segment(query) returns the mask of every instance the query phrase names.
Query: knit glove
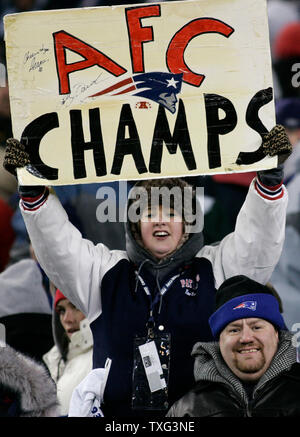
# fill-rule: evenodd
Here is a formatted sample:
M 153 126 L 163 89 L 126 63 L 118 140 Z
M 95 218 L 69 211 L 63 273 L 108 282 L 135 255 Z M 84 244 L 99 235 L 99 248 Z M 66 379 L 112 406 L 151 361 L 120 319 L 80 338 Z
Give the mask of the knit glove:
M 262 141 L 263 153 L 267 156 L 278 156 L 278 167 L 272 169 L 260 171 L 256 172 L 261 183 L 267 186 L 273 187 L 282 183 L 284 175 L 284 161 L 289 157 L 292 152 L 292 147 L 285 129 L 282 125 L 276 125 L 268 133 L 263 135 L 263 143 Z
M 6 142 L 6 146 L 4 159 L 3 164 L 4 168 L 14 176 L 17 177 L 16 169 L 24 167 L 30 163 L 30 160 L 28 152 L 26 152 L 24 145 L 17 140 L 13 138 L 9 138 Z
M 16 139 L 12 138 L 8 138 L 6 142 L 6 146 L 4 158 L 3 163 L 3 167 L 10 173 L 17 178 L 17 174 L 16 169 L 24 167 L 30 163 L 30 158 L 28 153 L 25 149 L 24 145 Z M 34 198 L 42 194 L 45 190 L 45 186 L 19 186 L 19 192 L 22 197 Z

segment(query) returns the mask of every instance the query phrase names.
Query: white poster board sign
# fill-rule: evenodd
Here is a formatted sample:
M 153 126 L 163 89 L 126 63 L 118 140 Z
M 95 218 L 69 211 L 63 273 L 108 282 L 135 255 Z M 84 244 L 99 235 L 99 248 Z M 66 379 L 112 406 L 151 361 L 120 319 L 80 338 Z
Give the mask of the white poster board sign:
M 103 7 L 42 11 L 14 14 L 5 16 L 5 36 L 13 134 L 24 143 L 30 155 L 32 165 L 18 171 L 19 181 L 23 185 L 48 184 L 53 185 L 141 179 L 250 171 L 271 168 L 277 165 L 277 158 L 264 157 L 261 150 L 262 135 L 276 124 L 272 88 L 272 80 L 266 0 L 243 0 L 242 5 L 240 0 L 198 0 Z

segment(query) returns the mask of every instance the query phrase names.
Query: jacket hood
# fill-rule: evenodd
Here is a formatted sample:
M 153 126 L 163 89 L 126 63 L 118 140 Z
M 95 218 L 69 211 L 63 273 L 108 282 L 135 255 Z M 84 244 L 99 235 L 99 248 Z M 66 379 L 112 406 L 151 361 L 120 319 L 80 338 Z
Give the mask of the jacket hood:
M 58 414 L 58 403 L 56 393 L 56 387 L 53 381 L 49 376 L 44 366 L 40 365 L 30 358 L 16 351 L 8 346 L 0 347 L 0 384 L 18 395 L 20 406 L 20 416 L 27 417 L 56 417 Z
M 246 402 L 247 400 L 247 396 L 242 383 L 231 371 L 223 359 L 220 350 L 218 342 L 212 342 L 204 343 L 200 342 L 195 344 L 191 355 L 195 357 L 194 371 L 194 375 L 196 382 L 201 381 L 207 381 L 223 383 L 229 385 L 235 389 Z M 280 331 L 278 349 L 269 367 L 263 376 L 258 380 L 254 392 L 267 382 L 284 371 L 289 369 L 297 360 L 297 354 L 296 349 L 292 344 L 292 334 L 288 331 L 284 331 Z
M 162 272 L 160 276 L 162 278 L 177 267 L 183 264 L 190 262 L 200 250 L 203 246 L 203 235 L 202 231 L 188 234 L 178 249 L 163 259 L 158 259 L 151 254 L 138 240 L 137 236 L 137 232 L 134 232 L 134 227 L 132 222 L 128 218 L 128 212 L 130 201 L 128 201 L 127 208 L 127 220 L 125 224 L 126 244 L 126 250 L 129 258 L 140 270 L 142 267 L 153 273 L 159 270 Z M 196 211 L 202 211 L 199 199 L 198 200 L 195 195 L 195 201 L 197 205 Z M 173 180 L 171 179 L 166 179 L 170 185 Z M 133 188 L 139 186 L 141 182 L 138 182 Z M 131 190 L 128 197 L 130 199 Z

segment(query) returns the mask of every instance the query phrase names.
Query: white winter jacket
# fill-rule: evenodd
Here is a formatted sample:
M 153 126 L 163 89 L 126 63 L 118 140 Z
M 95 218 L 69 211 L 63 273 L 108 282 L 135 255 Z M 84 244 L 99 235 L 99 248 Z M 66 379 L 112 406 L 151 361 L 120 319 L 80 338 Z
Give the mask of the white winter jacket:
M 58 199 L 55 195 L 50 194 L 47 200 L 38 208 L 31 210 L 26 209 L 20 200 L 20 206 L 25 223 L 36 255 L 39 262 L 49 278 L 88 318 L 90 323 L 102 313 L 101 293 L 99 293 L 103 276 L 121 259 L 128 259 L 126 252 L 117 250 L 110 251 L 107 247 L 100 243 L 95 245 L 90 241 L 83 239 L 81 233 L 73 226 Z M 255 280 L 264 284 L 269 280 L 281 254 L 285 235 L 285 224 L 288 196 L 286 188 L 282 186 L 283 196 L 276 201 L 261 194 L 255 187 L 255 178 L 251 184 L 246 198 L 237 218 L 235 231 L 227 236 L 218 244 L 203 247 L 197 255 L 208 259 L 212 263 L 216 289 L 220 286 L 225 279 L 239 274 L 243 274 Z
M 74 389 L 86 376 L 92 370 L 92 363 L 93 341 L 92 334 L 87 319 L 83 319 L 80 323 L 80 330 L 72 334 L 71 340 L 69 346 L 66 363 L 61 359 L 61 355 L 57 346 L 55 344 L 43 357 L 43 359 L 48 368 L 53 379 L 57 385 L 57 394 L 60 405 L 60 415 L 64 416 L 68 415 L 70 400 Z

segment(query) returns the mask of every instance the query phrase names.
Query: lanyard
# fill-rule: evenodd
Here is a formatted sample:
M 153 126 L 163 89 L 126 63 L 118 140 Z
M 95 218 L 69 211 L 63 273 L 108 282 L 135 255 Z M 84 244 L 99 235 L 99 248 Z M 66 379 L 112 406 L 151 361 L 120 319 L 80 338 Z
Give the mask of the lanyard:
M 180 273 L 175 275 L 168 280 L 164 286 L 160 289 L 158 293 L 155 294 L 154 299 L 153 298 L 149 289 L 142 277 L 136 272 L 138 278 L 144 290 L 144 291 L 148 297 L 150 302 L 150 313 L 149 318 L 146 326 L 150 326 L 154 327 L 154 322 L 153 313 L 154 307 L 165 294 L 169 289 L 177 278 L 181 275 Z

